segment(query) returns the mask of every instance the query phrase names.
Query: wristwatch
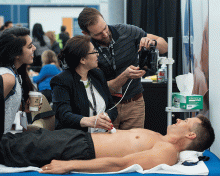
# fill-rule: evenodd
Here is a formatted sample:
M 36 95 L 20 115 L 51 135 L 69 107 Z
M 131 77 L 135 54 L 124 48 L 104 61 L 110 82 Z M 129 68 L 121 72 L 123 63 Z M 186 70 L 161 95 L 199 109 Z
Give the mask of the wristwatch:
M 152 41 L 155 41 L 155 48 L 157 45 L 157 40 L 153 39 Z

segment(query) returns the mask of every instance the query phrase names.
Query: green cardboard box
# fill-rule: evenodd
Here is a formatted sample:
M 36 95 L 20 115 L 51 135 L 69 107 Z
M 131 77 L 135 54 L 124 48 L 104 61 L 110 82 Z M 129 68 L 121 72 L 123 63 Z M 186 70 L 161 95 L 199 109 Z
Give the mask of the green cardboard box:
M 177 107 L 175 108 L 180 108 L 189 110 L 192 109 L 203 109 L 203 96 L 201 95 L 193 94 L 189 96 L 187 96 L 183 95 L 178 92 L 173 92 L 172 95 L 172 106 Z

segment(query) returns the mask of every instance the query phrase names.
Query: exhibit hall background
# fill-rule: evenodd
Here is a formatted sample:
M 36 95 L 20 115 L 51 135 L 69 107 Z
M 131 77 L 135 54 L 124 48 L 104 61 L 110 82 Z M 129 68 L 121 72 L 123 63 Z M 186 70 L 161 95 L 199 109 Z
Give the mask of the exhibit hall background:
M 181 74 L 194 73 L 194 86 L 193 93 L 203 95 L 203 102 L 204 106 L 203 111 L 200 112 L 208 117 L 209 108 L 208 91 L 209 74 L 208 69 L 208 43 L 206 39 L 208 36 L 208 0 L 198 0 L 200 1 L 192 0 L 159 0 L 155 1 L 149 0 L 127 0 L 127 23 L 139 26 L 148 33 L 154 34 L 163 37 L 167 42 L 167 37 L 173 37 L 173 59 L 176 61 L 173 65 L 173 78 Z
M 168 42 L 167 37 L 173 37 L 173 58 L 175 61 L 173 65 L 173 77 L 178 76 L 176 75 L 182 74 L 182 44 L 181 39 L 182 41 L 181 32 L 181 15 L 180 11 L 181 5 L 181 1 L 177 0 L 158 0 L 154 1 L 150 0 L 127 0 L 127 23 L 135 25 L 140 27 L 148 33 L 156 35 L 164 38 Z
M 78 26 L 77 18 L 81 10 L 86 6 L 93 7 L 99 10 L 103 15 L 108 23 L 108 0 L 93 0 L 92 2 L 89 0 L 80 1 L 78 0 L 67 0 L 63 1 L 55 0 L 24 0 L 0 0 L 0 16 L 4 18 L 4 22 L 9 20 L 12 21 L 15 25 L 19 24 L 25 27 L 29 27 L 32 32 L 33 25 L 36 23 L 41 23 L 45 32 L 49 31 L 53 31 L 57 34 L 60 33 L 60 28 L 63 24 L 66 19 L 70 19 L 71 23 L 66 30 L 70 31 L 71 36 L 81 34 L 81 31 Z M 70 30 L 69 27 L 70 26 L 72 28 Z
M 101 12 L 105 20 L 108 24 L 125 23 L 125 18 L 126 20 L 125 13 L 126 15 L 125 8 L 126 0 L 92 0 L 94 1 L 86 0 L 81 1 L 79 0 L 64 0 L 66 1 L 58 0 L 0 0 L 0 25 L 3 17 L 3 21 L 8 21 L 8 20 L 12 21 L 15 25 L 19 24 L 25 27 L 29 27 L 32 32 L 33 25 L 36 23 L 41 23 L 45 32 L 52 30 L 57 34 L 60 32 L 60 27 L 66 19 L 72 23 L 66 28 L 72 36 L 77 35 L 82 33 L 78 26 L 77 19 L 78 16 L 83 7 L 87 6 L 96 8 Z
M 168 37 L 173 37 L 173 58 L 175 62 L 173 65 L 173 78 L 179 75 L 183 74 L 194 73 L 194 86 L 193 93 L 198 94 L 203 96 L 203 110 L 199 112 L 203 114 L 208 117 L 209 116 L 208 83 L 209 82 L 208 59 L 208 0 L 202 0 L 198 1 L 192 0 L 160 0 L 156 1 L 148 0 L 128 0 L 127 6 L 128 6 L 127 20 L 129 24 L 133 24 L 139 26 L 148 33 L 154 34 L 163 37 L 166 41 Z M 196 115 L 194 112 L 192 115 Z
M 209 49 L 209 44 L 208 37 L 209 39 L 208 30 L 208 7 L 209 5 L 208 0 L 202 0 L 198 1 L 190 0 L 181 0 L 181 6 L 182 36 L 183 40 L 182 45 L 183 67 L 182 65 L 183 70 L 183 74 L 189 73 L 193 73 L 194 77 L 194 84 L 193 93 L 198 94 L 203 96 L 203 110 L 199 112 L 203 114 L 207 117 L 209 117 L 209 71 L 208 69 L 209 65 L 209 55 L 208 57 Z
M 219 45 L 220 37 L 220 5 L 219 0 L 209 0 L 209 52 L 209 91 L 209 99 L 210 119 L 214 128 L 216 136 L 216 139 L 214 143 L 211 148 L 211 151 L 217 155 L 220 158 L 220 128 L 219 129 L 220 121 L 220 95 L 219 91 L 220 83 L 220 58 L 219 60 L 220 54 L 220 43 Z
M 128 0 L 127 9 L 127 22 L 141 27 L 148 32 L 161 36 L 165 38 L 169 35 L 175 37 L 173 32 L 168 32 L 167 29 L 168 29 L 167 25 L 171 25 L 176 24 L 170 30 L 176 32 L 178 40 L 176 40 L 177 44 L 177 49 L 175 45 L 174 46 L 174 58 L 175 62 L 177 61 L 176 69 L 173 75 L 185 74 L 190 72 L 194 74 L 196 82 L 193 92 L 198 93 L 204 96 L 204 105 L 205 103 L 204 111 L 200 112 L 208 116 L 214 128 L 216 136 L 216 139 L 210 150 L 220 158 L 220 148 L 219 150 L 220 142 L 220 130 L 219 126 L 220 122 L 219 114 L 220 104 L 220 95 L 219 91 L 220 83 L 220 47 L 219 43 L 220 39 L 220 10 L 219 12 L 220 6 L 219 0 L 160 0 L 156 1 L 146 0 Z M 165 29 L 161 32 L 161 28 L 162 22 Z M 149 6 L 144 9 L 142 5 Z M 177 13 L 181 13 L 181 20 L 180 17 Z M 143 21 L 147 24 L 144 26 Z M 175 7 L 179 9 L 171 9 Z M 167 20 L 162 21 L 162 19 L 168 19 Z

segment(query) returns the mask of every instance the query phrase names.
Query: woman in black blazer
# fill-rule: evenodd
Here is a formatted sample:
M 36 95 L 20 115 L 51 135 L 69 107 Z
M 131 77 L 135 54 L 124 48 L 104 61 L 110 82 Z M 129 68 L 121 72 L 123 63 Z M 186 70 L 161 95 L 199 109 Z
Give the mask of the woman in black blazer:
M 61 73 L 57 75 L 51 80 L 50 84 L 52 89 L 52 93 L 53 109 L 55 111 L 56 121 L 56 129 L 70 128 L 79 129 L 92 132 L 97 128 L 100 128 L 104 130 L 111 130 L 113 127 L 112 122 L 116 119 L 117 115 L 117 108 L 111 108 L 114 107 L 114 103 L 108 87 L 107 82 L 103 73 L 98 67 L 98 53 L 90 41 L 90 37 L 86 36 L 77 36 L 70 39 L 67 43 L 65 47 L 58 56 L 60 60 L 66 62 L 68 67 Z

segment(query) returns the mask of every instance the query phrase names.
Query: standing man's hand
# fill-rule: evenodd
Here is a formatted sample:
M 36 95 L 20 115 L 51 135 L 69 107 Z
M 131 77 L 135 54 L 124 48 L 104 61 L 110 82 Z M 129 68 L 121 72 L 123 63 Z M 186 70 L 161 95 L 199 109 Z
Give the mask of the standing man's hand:
M 146 73 L 144 70 L 140 70 L 140 68 L 138 67 L 136 67 L 132 65 L 130 66 L 123 72 L 126 77 L 131 79 L 135 79 L 140 78 Z
M 161 37 L 151 34 L 147 34 L 147 37 L 145 37 L 141 38 L 139 46 L 139 51 L 140 51 L 142 47 L 147 47 L 145 48 L 149 50 L 151 45 L 155 46 L 159 51 L 160 54 L 163 54 L 167 52 L 168 50 L 168 43 Z
M 149 37 L 145 37 L 141 38 L 141 39 L 139 47 L 139 51 L 138 49 L 139 52 L 143 46 L 144 47 L 149 50 L 150 48 L 150 46 L 156 46 L 157 42 L 156 40 L 148 38 Z

